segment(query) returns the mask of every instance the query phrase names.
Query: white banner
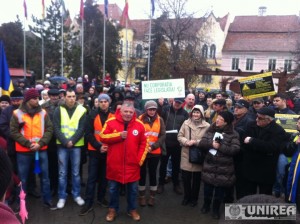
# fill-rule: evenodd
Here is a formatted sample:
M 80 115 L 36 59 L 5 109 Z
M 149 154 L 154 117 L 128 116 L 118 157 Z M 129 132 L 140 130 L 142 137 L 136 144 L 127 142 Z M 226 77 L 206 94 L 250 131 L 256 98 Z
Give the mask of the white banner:
M 164 80 L 146 81 L 142 81 L 142 99 L 158 99 L 162 97 L 165 98 L 184 98 L 185 96 L 185 92 L 184 79 L 167 79 L 169 80 Z

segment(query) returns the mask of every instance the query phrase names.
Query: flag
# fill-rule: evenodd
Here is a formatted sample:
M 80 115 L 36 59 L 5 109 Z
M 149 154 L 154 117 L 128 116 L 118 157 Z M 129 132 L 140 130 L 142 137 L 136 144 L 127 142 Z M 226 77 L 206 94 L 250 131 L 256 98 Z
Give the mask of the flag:
M 151 0 L 152 8 L 152 17 L 154 15 L 155 7 L 155 2 L 154 1 L 156 0 Z
M 123 10 L 123 15 L 125 19 L 128 19 L 128 8 L 129 8 L 128 4 L 128 0 L 125 0 L 125 6 Z
M 83 0 L 81 0 L 80 7 L 80 16 L 81 20 L 84 20 L 84 5 Z
M 67 13 L 65 12 L 67 11 L 65 5 L 64 0 L 56 0 L 57 3 L 61 5 L 62 9 L 62 17 L 66 17 Z
M 108 0 L 104 0 L 105 6 L 105 15 L 108 19 Z
M 120 24 L 121 26 L 125 26 L 126 22 L 129 18 L 128 17 L 128 11 L 129 5 L 128 7 L 128 2 L 129 1 L 125 0 L 125 4 L 122 14 Z
M 27 20 L 27 9 L 26 0 L 24 0 L 23 3 L 24 11 L 24 15 Z
M 6 58 L 3 42 L 1 40 L 0 43 L 0 86 L 2 90 L 2 95 L 10 95 L 10 92 L 14 90 L 13 86 L 12 81 L 10 77 L 10 74 Z
M 45 19 L 45 5 L 44 0 L 42 0 L 42 18 Z

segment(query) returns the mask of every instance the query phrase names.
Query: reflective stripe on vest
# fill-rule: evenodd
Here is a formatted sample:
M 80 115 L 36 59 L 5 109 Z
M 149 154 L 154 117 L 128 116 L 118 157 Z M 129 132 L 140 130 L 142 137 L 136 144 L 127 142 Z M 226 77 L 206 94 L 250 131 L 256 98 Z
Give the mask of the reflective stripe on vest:
M 43 137 L 45 129 L 45 120 L 46 112 L 43 108 L 39 113 L 34 114 L 32 118 L 28 113 L 24 113 L 22 110 L 18 109 L 13 112 L 16 117 L 17 117 L 19 125 L 20 124 L 25 124 L 20 128 L 20 133 L 27 139 L 31 142 L 36 142 L 36 143 Z M 31 152 L 31 151 L 28 147 L 23 146 L 17 142 L 15 142 L 16 150 L 18 152 Z M 39 150 L 46 150 L 48 146 L 44 146 Z
M 94 136 L 97 141 L 100 142 L 100 135 L 104 124 L 102 125 L 100 116 L 98 113 L 94 120 Z M 92 150 L 94 151 L 96 150 L 88 141 L 88 150 Z M 114 114 L 109 113 L 107 120 L 108 119 L 109 119 L 115 116 L 114 115 Z
M 68 139 L 72 137 L 75 133 L 77 131 L 79 122 L 81 117 L 86 113 L 86 109 L 83 106 L 79 105 L 78 105 L 75 110 L 71 118 L 70 117 L 65 107 L 60 106 L 61 126 L 61 131 L 65 136 Z M 73 145 L 76 146 L 83 146 L 84 144 L 84 136 L 83 136 Z M 58 138 L 57 141 L 56 139 L 57 144 L 61 144 L 61 143 Z
M 153 123 L 152 128 L 149 123 L 144 124 L 146 131 L 145 135 L 147 136 L 147 140 L 149 145 L 151 145 L 156 142 L 158 141 L 158 137 L 160 132 L 160 118 L 157 114 L 157 117 Z M 150 152 L 152 154 L 161 154 L 161 149 L 160 147 L 156 149 L 155 149 Z M 139 118 L 141 119 L 141 115 Z

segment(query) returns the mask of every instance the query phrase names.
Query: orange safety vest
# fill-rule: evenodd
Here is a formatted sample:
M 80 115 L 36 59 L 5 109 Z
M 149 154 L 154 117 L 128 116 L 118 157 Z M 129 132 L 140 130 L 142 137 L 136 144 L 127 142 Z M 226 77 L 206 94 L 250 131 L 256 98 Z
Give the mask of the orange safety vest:
M 95 118 L 94 121 L 94 135 L 97 141 L 100 142 L 100 134 L 102 130 L 104 124 L 102 125 L 99 113 Z M 88 144 L 88 150 L 96 151 L 94 150 L 96 150 L 89 142 Z M 115 114 L 110 113 L 109 114 L 107 119 L 109 119 L 115 116 L 113 115 Z
M 43 108 L 39 113 L 36 113 L 32 118 L 28 113 L 24 113 L 22 110 L 18 109 L 13 112 L 14 114 L 18 119 L 19 124 L 24 123 L 23 127 L 20 129 L 20 133 L 27 139 L 31 142 L 37 142 L 43 137 L 45 129 L 45 120 L 46 112 Z M 15 144 L 17 153 L 18 152 L 30 152 L 32 151 L 28 148 L 20 144 L 16 141 Z M 46 150 L 47 148 L 47 144 L 40 149 L 41 150 Z
M 160 126 L 161 128 L 160 122 L 160 118 L 157 114 L 157 117 L 152 126 L 152 128 L 149 123 L 144 124 L 144 128 L 145 126 L 146 131 L 145 135 L 147 136 L 148 145 L 150 145 L 150 146 L 154 143 L 158 141 L 158 137 L 160 132 Z M 160 155 L 161 153 L 161 149 L 160 147 L 156 149 L 155 149 L 150 152 L 151 154 Z M 141 119 L 142 115 L 138 118 Z

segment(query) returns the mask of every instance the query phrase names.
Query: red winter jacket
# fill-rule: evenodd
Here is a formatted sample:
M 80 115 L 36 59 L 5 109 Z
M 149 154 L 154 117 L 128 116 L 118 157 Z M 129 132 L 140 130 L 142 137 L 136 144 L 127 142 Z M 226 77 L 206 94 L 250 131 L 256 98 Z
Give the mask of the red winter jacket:
M 100 141 L 103 143 L 108 145 L 107 158 L 107 165 L 106 176 L 108 180 L 113 180 L 124 184 L 137 181 L 140 179 L 140 166 L 142 165 L 147 154 L 147 140 L 145 134 L 145 128 L 143 124 L 140 120 L 136 119 L 136 113 L 128 124 L 127 131 L 128 132 L 127 137 L 125 140 L 121 138 L 120 134 L 124 129 L 124 122 L 122 118 L 119 110 L 117 110 L 114 117 L 107 120 L 104 126 L 100 135 Z

